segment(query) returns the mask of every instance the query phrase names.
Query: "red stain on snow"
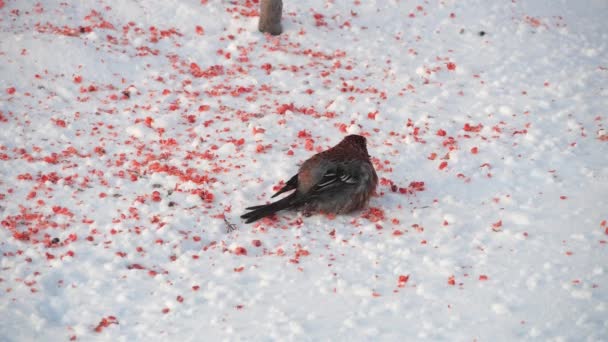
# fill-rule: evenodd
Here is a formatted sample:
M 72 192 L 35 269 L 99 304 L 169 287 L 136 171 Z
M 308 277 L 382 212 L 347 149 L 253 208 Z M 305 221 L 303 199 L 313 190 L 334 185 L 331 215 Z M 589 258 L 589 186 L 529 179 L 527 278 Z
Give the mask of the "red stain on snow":
M 94 329 L 95 332 L 100 333 L 104 328 L 108 327 L 113 324 L 117 324 L 118 326 L 119 322 L 115 316 L 108 316 L 103 318 L 102 318 L 100 322 L 98 324 Z
M 362 214 L 362 217 L 367 219 L 372 222 L 376 222 L 380 221 L 384 219 L 384 212 L 382 209 L 375 207 L 370 207 L 367 211 Z
M 501 230 L 502 224 L 502 220 L 500 220 L 492 224 L 492 230 L 497 232 Z
M 540 19 L 533 17 L 529 16 L 525 16 L 523 20 L 531 26 L 535 28 L 539 27 L 543 24 Z
M 237 255 L 247 255 L 247 250 L 243 247 L 239 247 L 241 246 L 234 248 L 234 253 Z
M 463 128 L 465 132 L 474 132 L 476 133 L 481 131 L 483 127 L 483 126 L 481 123 L 477 125 L 473 126 L 471 124 L 467 123 L 466 122 Z

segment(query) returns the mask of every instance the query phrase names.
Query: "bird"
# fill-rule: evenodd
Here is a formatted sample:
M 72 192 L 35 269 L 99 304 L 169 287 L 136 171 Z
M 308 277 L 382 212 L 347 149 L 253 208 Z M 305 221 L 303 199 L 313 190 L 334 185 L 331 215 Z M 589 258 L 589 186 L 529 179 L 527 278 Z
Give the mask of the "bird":
M 247 207 L 248 212 L 240 216 L 247 223 L 251 223 L 285 209 L 303 210 L 307 215 L 317 211 L 327 214 L 344 214 L 359 210 L 368 205 L 371 196 L 374 192 L 378 182 L 378 178 L 367 149 L 367 142 L 364 136 L 352 134 L 345 137 L 340 143 L 329 149 L 314 155 L 304 162 L 297 173 L 288 180 L 271 198 L 290 192 L 290 194 L 272 203 Z

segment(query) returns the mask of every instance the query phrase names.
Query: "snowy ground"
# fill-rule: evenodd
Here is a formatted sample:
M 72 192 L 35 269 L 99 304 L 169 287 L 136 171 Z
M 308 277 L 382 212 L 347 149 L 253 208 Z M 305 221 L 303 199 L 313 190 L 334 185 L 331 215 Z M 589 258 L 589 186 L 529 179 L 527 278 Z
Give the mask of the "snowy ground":
M 0 1 L 0 341 L 109 340 L 113 341 L 204 340 L 550 340 L 591 341 L 608 340 L 608 99 L 608 3 L 602 0 L 574 1 L 284 1 L 284 34 L 277 38 L 258 34 L 256 0 L 108 1 Z M 266 202 L 281 180 L 286 181 L 306 158 L 337 143 L 347 132 L 365 134 L 381 183 L 368 211 L 333 218 L 286 213 L 247 226 L 238 218 L 247 206 Z

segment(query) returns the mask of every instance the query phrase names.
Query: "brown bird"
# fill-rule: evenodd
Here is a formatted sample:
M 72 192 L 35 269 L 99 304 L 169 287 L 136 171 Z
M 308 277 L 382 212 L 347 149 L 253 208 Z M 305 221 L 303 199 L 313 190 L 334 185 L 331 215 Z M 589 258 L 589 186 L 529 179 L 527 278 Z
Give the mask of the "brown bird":
M 272 196 L 272 198 L 290 191 L 294 191 L 287 196 L 275 202 L 263 205 L 248 207 L 249 212 L 241 216 L 247 224 L 285 209 L 300 209 L 308 213 L 313 212 L 322 212 L 330 214 L 343 214 L 358 210 L 366 206 L 378 183 L 378 178 L 367 150 L 365 137 L 358 135 L 348 135 L 337 145 L 327 150 L 314 155 L 303 163 L 297 174 L 290 178 L 284 186 Z

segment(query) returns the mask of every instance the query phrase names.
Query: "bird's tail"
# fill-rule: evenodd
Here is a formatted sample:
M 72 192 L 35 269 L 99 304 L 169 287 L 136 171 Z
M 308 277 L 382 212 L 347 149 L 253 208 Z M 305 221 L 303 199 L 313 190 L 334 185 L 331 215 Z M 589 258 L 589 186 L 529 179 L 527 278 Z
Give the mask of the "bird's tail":
M 241 218 L 246 219 L 245 223 L 251 223 L 260 219 L 264 217 L 269 216 L 281 210 L 290 208 L 294 206 L 295 193 L 293 193 L 288 196 L 281 199 L 275 202 L 263 205 L 254 206 L 246 208 L 249 212 L 241 216 Z

